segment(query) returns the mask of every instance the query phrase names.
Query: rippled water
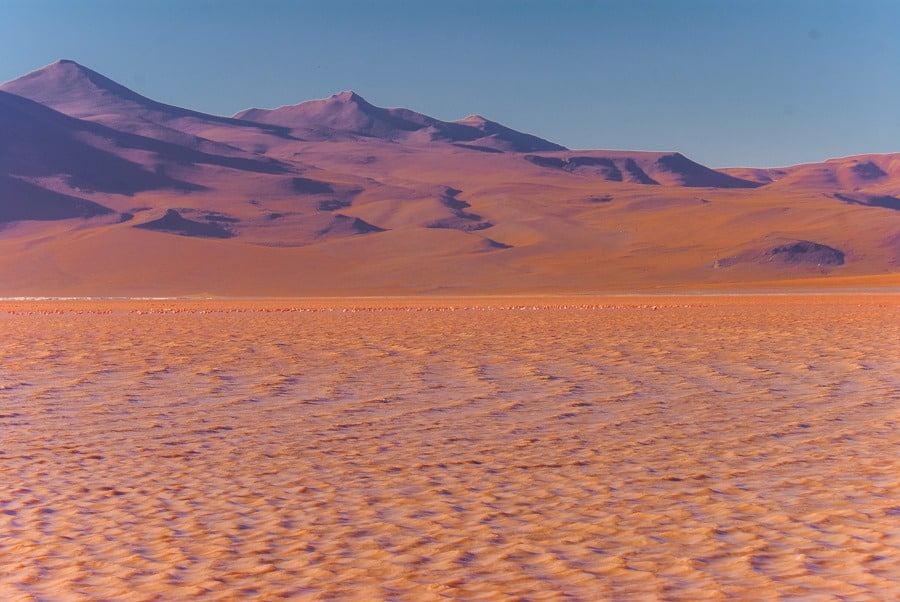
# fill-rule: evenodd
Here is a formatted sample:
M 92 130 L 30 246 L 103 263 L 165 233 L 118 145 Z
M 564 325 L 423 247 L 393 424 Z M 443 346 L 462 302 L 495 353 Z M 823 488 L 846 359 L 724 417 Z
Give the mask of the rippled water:
M 896 296 L 823 298 L 669 299 L 658 303 L 410 304 L 298 304 L 217 302 L 90 304 L 19 303 L 0 306 L 0 600 L 528 599 L 533 600 L 897 599 L 900 595 L 900 303 Z

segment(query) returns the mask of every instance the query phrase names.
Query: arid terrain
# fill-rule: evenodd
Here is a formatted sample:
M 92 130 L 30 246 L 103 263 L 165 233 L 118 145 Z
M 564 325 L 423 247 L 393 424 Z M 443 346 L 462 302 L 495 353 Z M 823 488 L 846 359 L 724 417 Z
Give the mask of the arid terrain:
M 272 110 L 248 109 L 228 118 L 155 102 L 73 61 L 60 61 L 0 85 L 0 296 L 309 296 L 543 294 L 572 293 L 894 288 L 900 285 L 900 154 L 859 155 L 813 164 L 763 169 L 709 169 L 674 151 L 573 150 L 476 115 L 447 122 L 408 109 L 376 107 L 352 91 Z
M 186 600 L 900 600 L 900 154 L 868 154 L 786 167 L 706 167 L 675 151 L 574 150 L 476 115 L 449 122 L 407 109 L 377 107 L 353 91 L 273 109 L 250 108 L 228 118 L 156 102 L 72 61 L 60 60 L 0 86 L 0 601 Z
M 825 295 L 388 299 L 268 301 L 5 301 L 0 304 L 0 600 L 602 600 L 891 600 L 900 597 L 900 305 L 896 295 Z

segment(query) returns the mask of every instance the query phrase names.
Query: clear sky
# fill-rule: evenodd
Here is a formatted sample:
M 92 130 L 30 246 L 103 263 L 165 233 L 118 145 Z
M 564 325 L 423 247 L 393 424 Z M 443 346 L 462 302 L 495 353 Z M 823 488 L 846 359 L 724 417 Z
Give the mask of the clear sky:
M 378 106 L 402 106 L 449 121 L 475 113 L 573 148 L 677 150 L 709 166 L 778 166 L 869 152 L 900 152 L 900 0 L 889 0 L 254 0 L 0 0 L 0 81 L 6 81 L 61 58 L 72 59 L 154 99 L 210 113 L 230 115 L 250 106 L 268 108 L 310 100 L 351 88 Z

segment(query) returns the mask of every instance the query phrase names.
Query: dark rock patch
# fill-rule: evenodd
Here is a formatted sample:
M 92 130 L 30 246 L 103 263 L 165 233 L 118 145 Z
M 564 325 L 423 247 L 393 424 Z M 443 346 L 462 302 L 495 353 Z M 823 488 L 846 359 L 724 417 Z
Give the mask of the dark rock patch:
M 855 165 L 851 168 L 854 173 L 861 178 L 867 180 L 872 180 L 881 178 L 887 176 L 887 173 L 885 172 L 873 162 L 869 161 L 869 162 L 862 163 Z
M 454 211 L 461 211 L 471 206 L 468 202 L 461 200 L 456 197 L 463 191 L 447 187 L 440 200 L 442 204 Z
M 352 203 L 346 200 L 332 199 L 324 200 L 318 202 L 317 207 L 319 211 L 333 211 L 348 207 L 350 207 Z
M 502 153 L 505 151 L 498 149 L 484 146 L 468 144 L 457 143 L 453 146 L 481 152 L 492 153 Z
M 810 241 L 796 240 L 777 245 L 769 248 L 747 250 L 736 255 L 716 260 L 713 267 L 724 268 L 743 263 L 768 264 L 787 266 L 842 266 L 845 262 L 845 253 L 838 249 L 822 244 Z
M 841 251 L 829 246 L 809 241 L 798 241 L 772 248 L 766 254 L 771 260 L 790 264 L 801 263 L 836 266 L 843 265 L 845 260 L 845 254 Z
M 234 223 L 239 223 L 240 219 L 218 212 L 210 212 L 205 215 L 205 219 L 211 222 Z
M 481 216 L 464 210 L 472 206 L 467 202 L 457 198 L 461 191 L 453 188 L 447 188 L 445 193 L 441 199 L 441 203 L 453 211 L 455 217 L 466 220 L 478 221 L 481 220 Z
M 291 188 L 294 192 L 304 194 L 331 194 L 335 192 L 331 184 L 324 182 L 312 179 L 300 177 L 295 177 L 291 179 Z
M 620 182 L 624 179 L 622 173 L 612 160 L 608 158 L 596 157 L 571 157 L 564 168 L 566 171 L 581 172 L 589 171 L 593 175 L 598 175 L 606 180 Z
M 855 198 L 842 194 L 834 194 L 833 197 L 845 203 L 852 204 L 863 205 L 867 205 L 867 203 Z
M 234 237 L 234 233 L 216 223 L 202 222 L 186 219 L 176 210 L 170 208 L 162 218 L 133 226 L 137 228 L 170 233 L 185 236 L 196 237 L 219 238 L 223 239 Z
M 554 157 L 547 157 L 536 155 L 525 155 L 524 159 L 538 166 L 547 168 L 564 169 L 566 165 L 566 161 L 560 158 Z
M 536 165 L 547 168 L 563 170 L 572 173 L 599 176 L 605 180 L 619 182 L 626 181 L 634 183 L 650 185 L 658 185 L 657 181 L 647 175 L 634 160 L 629 158 L 623 161 L 620 168 L 615 159 L 604 157 L 582 156 L 575 156 L 567 158 L 551 157 L 536 155 L 525 155 L 524 159 Z
M 463 191 L 448 186 L 439 201 L 452 212 L 450 216 L 431 221 L 424 225 L 429 228 L 446 229 L 454 229 L 466 232 L 471 232 L 486 229 L 493 226 L 492 222 L 484 221 L 480 215 L 465 210 L 472 206 L 467 202 L 457 197 Z
M 634 160 L 629 158 L 625 160 L 624 168 L 626 172 L 630 177 L 630 181 L 641 184 L 650 185 L 658 185 L 658 182 L 646 174 Z
M 436 229 L 453 229 L 468 232 L 472 232 L 482 230 L 493 227 L 492 222 L 482 221 L 478 218 L 479 221 L 474 221 L 468 217 L 460 217 L 455 216 L 432 221 L 427 223 L 425 227 Z
M 900 210 L 900 199 L 892 196 L 885 195 L 883 196 L 873 196 L 868 198 L 868 206 L 887 208 L 895 210 Z
M 511 245 L 500 242 L 487 238 L 485 240 L 490 247 L 494 249 L 508 249 L 514 247 Z
M 376 226 L 361 219 L 341 214 L 336 214 L 331 224 L 317 233 L 318 237 L 331 236 L 347 236 L 351 235 L 375 233 L 385 231 L 385 229 Z
M 875 207 L 886 208 L 896 210 L 900 210 L 900 198 L 887 195 L 863 195 L 854 197 L 842 194 L 835 194 L 833 197 L 846 203 Z

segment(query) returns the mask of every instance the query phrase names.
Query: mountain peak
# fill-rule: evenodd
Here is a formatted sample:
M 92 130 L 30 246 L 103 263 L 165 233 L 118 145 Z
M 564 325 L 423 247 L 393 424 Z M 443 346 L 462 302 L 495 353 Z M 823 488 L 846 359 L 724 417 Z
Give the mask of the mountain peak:
M 333 95 L 332 95 L 331 99 L 343 102 L 364 103 L 368 104 L 363 97 L 358 94 L 354 91 L 350 90 L 346 90 Z
M 209 141 L 192 135 L 186 137 L 172 129 L 170 124 L 173 120 L 189 118 L 198 129 L 207 129 L 210 122 L 259 129 L 258 125 L 241 124 L 227 118 L 210 115 L 158 102 L 143 96 L 97 72 L 70 59 L 61 59 L 18 78 L 0 85 L 0 91 L 23 97 L 75 118 L 89 120 L 122 130 L 168 141 L 191 145 L 202 144 Z M 284 136 L 287 132 L 286 128 L 269 127 L 264 129 L 273 135 Z
M 333 95 L 327 99 L 320 101 L 309 101 L 309 106 L 319 103 L 327 110 L 338 110 L 344 113 L 358 113 L 371 114 L 378 111 L 383 110 L 373 105 L 355 91 L 347 90 Z M 308 103 L 301 103 L 301 106 Z
M 45 76 L 60 74 L 66 74 L 76 76 L 101 78 L 105 80 L 109 79 L 71 59 L 58 59 L 58 60 L 35 70 L 23 77 Z
M 394 131 L 410 131 L 425 127 L 422 123 L 407 123 L 405 118 L 393 114 L 394 109 L 384 109 L 373 105 L 352 90 L 346 90 L 323 99 L 312 100 L 293 105 L 284 106 L 274 109 L 249 109 L 236 114 L 236 118 L 306 130 L 305 136 L 332 138 L 347 135 L 351 136 L 360 135 L 370 137 L 392 137 Z
M 31 99 L 61 111 L 79 116 L 81 105 L 85 105 L 86 101 L 96 102 L 100 97 L 125 99 L 135 102 L 147 101 L 142 96 L 120 84 L 72 60 L 60 59 L 56 61 L 0 86 L 5 91 Z
M 55 81 L 64 80 L 70 78 L 85 77 L 89 70 L 73 60 L 65 59 L 58 59 L 52 63 L 45 65 L 7 83 L 9 84 L 26 81 L 30 82 L 37 81 Z
M 458 143 L 469 143 L 482 139 L 478 146 L 521 152 L 567 150 L 563 147 L 531 135 L 519 132 L 475 114 L 457 122 L 446 122 L 408 109 L 398 108 L 384 108 L 373 105 L 351 89 L 320 100 L 314 100 L 270 110 L 262 109 L 249 109 L 236 114 L 236 118 L 262 123 L 278 125 L 302 131 L 301 136 L 311 139 L 332 140 L 350 137 L 380 138 L 393 141 L 408 139 L 414 133 L 417 139 Z

